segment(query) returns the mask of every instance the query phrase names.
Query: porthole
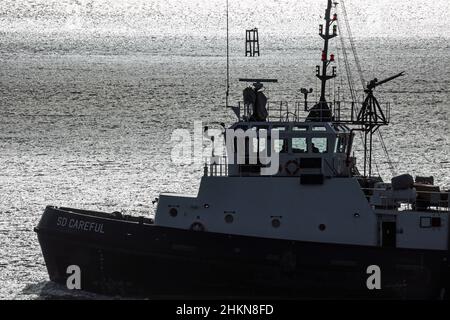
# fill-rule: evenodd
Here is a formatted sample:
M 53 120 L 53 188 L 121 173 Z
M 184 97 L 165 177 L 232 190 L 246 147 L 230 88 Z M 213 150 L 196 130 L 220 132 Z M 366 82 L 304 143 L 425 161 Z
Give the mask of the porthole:
M 170 216 L 175 217 L 177 216 L 178 212 L 176 208 L 171 208 L 169 211 Z
M 272 226 L 275 228 L 279 228 L 281 224 L 280 220 L 278 219 L 273 219 L 272 222 Z
M 320 224 L 319 226 L 319 230 L 322 231 L 324 231 L 326 229 L 326 225 L 324 224 Z
M 225 219 L 225 222 L 229 224 L 233 222 L 234 220 L 234 219 L 233 215 L 229 214 L 227 214 L 224 219 Z
M 210 207 L 209 204 L 204 204 L 204 208 L 207 209 Z

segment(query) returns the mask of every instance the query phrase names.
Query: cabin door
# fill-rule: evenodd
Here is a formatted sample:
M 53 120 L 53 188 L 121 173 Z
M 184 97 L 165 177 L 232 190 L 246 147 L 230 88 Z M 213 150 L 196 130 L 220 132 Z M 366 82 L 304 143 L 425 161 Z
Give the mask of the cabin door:
M 396 222 L 393 222 L 385 221 L 383 222 L 382 223 L 382 246 L 385 247 L 396 247 Z

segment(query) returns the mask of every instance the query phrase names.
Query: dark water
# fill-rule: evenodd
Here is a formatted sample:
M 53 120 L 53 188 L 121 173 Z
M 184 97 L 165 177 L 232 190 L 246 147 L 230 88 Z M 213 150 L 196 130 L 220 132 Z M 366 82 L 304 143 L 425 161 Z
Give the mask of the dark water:
M 193 129 L 194 120 L 233 122 L 233 115 L 224 108 L 225 61 L 223 37 L 207 28 L 207 21 L 216 21 L 204 12 L 215 10 L 210 3 L 198 14 L 209 18 L 202 23 L 192 18 L 194 11 L 184 12 L 181 5 L 173 7 L 157 1 L 151 4 L 158 7 L 160 25 L 147 17 L 141 17 L 138 9 L 127 8 L 121 16 L 112 8 L 109 12 L 99 11 L 99 1 L 84 1 L 93 4 L 89 20 L 59 11 L 59 5 L 51 1 L 45 6 L 43 1 L 2 1 L 0 10 L 0 298 L 32 299 L 73 297 L 71 293 L 49 283 L 45 267 L 33 229 L 46 205 L 52 204 L 149 216 L 153 214 L 151 200 L 162 191 L 195 193 L 203 170 L 198 166 L 176 166 L 170 162 L 171 134 L 177 128 Z M 381 101 L 392 101 L 392 124 L 382 130 L 389 153 L 399 173 L 409 172 L 415 175 L 433 175 L 438 184 L 450 187 L 449 133 L 450 65 L 448 38 L 433 37 L 432 18 L 424 17 L 419 39 L 384 35 L 382 27 L 375 37 L 357 37 L 357 44 L 366 79 L 387 77 L 404 69 L 408 76 L 380 88 L 378 95 Z M 285 28 L 276 28 L 272 35 L 262 33 L 262 58 L 251 59 L 242 57 L 243 42 L 237 33 L 233 35 L 231 65 L 233 101 L 240 99 L 241 84 L 236 81 L 240 77 L 277 77 L 280 83 L 269 88 L 269 96 L 274 100 L 301 100 L 300 86 L 315 87 L 314 68 L 320 56 L 320 38 L 308 36 L 284 37 Z M 389 180 L 390 175 L 384 154 L 377 143 L 375 157 L 380 175 Z M 315 16 L 301 23 L 307 34 L 314 34 L 318 21 Z M 136 24 L 148 27 L 142 32 L 130 32 L 130 17 L 136 18 Z M 185 21 L 185 28 L 170 23 L 172 14 L 178 14 L 178 21 Z M 292 24 L 295 14 L 283 16 L 287 24 Z M 99 21 L 110 29 L 101 30 Z M 97 297 L 80 294 L 74 297 Z

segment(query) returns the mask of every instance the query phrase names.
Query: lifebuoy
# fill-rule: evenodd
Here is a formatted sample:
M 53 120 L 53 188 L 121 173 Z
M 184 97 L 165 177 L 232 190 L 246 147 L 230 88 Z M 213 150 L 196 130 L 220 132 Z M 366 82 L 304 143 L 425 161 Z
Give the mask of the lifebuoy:
M 205 228 L 203 224 L 199 222 L 195 222 L 191 225 L 190 230 L 195 231 L 205 231 Z
M 296 160 L 290 160 L 286 163 L 285 168 L 285 170 L 288 175 L 292 176 L 297 174 L 299 170 L 300 169 L 299 164 Z M 295 168 L 296 169 L 292 170 L 289 168 L 291 164 L 295 165 Z

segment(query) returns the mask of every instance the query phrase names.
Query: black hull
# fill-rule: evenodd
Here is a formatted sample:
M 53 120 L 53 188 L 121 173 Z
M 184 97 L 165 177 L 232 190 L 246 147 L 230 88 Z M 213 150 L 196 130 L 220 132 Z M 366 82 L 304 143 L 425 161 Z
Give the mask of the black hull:
M 448 286 L 448 251 L 415 250 L 324 244 L 189 231 L 155 226 L 147 219 L 116 216 L 108 214 L 70 209 L 48 207 L 36 229 L 51 281 L 65 285 L 68 275 L 66 271 L 69 265 L 78 265 L 81 270 L 81 286 L 83 290 L 107 294 L 135 295 L 139 296 L 230 297 L 332 298 L 358 298 L 435 299 L 441 296 L 444 288 Z M 369 265 L 378 265 L 381 269 L 381 290 L 368 290 L 366 284 L 369 275 L 365 271 Z

